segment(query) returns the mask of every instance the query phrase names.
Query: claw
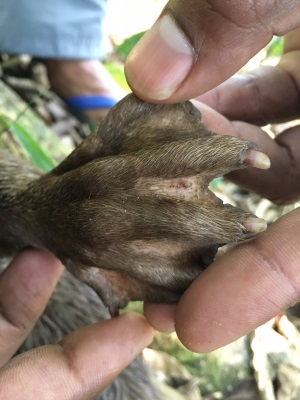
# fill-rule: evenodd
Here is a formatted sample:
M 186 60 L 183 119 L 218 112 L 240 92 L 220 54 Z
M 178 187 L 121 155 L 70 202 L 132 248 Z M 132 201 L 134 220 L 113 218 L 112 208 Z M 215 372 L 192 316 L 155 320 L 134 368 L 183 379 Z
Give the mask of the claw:
M 265 220 L 261 219 L 262 218 L 249 217 L 244 221 L 243 225 L 247 232 L 254 233 L 258 233 L 262 232 L 267 229 L 267 224 Z
M 249 149 L 246 154 L 246 157 L 244 161 L 246 164 L 252 167 L 265 170 L 270 168 L 271 164 L 269 157 L 266 154 L 259 151 L 253 149 Z

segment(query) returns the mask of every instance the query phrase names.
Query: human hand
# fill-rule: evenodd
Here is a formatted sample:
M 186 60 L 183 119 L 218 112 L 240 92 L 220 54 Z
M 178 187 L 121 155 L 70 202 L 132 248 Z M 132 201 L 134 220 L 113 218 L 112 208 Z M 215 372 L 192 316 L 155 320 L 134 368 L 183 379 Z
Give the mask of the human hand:
M 181 342 L 189 349 L 196 352 L 208 352 L 225 345 L 248 333 L 300 300 L 300 280 L 299 275 L 300 253 L 300 236 L 299 232 L 300 216 L 300 210 L 296 209 L 278 220 L 265 231 L 255 238 L 240 244 L 210 265 L 192 284 L 183 295 L 177 305 L 165 305 L 145 304 L 145 315 L 154 328 L 166 332 L 176 331 Z
M 225 345 L 244 335 L 300 300 L 299 264 L 300 260 L 300 236 L 299 232 L 300 210 L 297 209 L 278 220 L 256 238 L 238 245 L 210 265 L 192 284 L 183 295 L 177 305 L 169 305 L 145 304 L 145 314 L 148 320 L 155 329 L 166 332 L 176 331 L 180 340 L 188 349 L 198 352 L 208 352 Z M 295 135 L 290 138 L 296 140 L 296 144 L 291 140 L 287 147 L 280 141 L 273 141 L 262 129 L 243 122 L 231 122 L 204 104 L 200 104 L 204 123 L 217 132 L 248 138 L 258 142 L 271 159 L 271 169 L 258 172 L 254 169 L 230 174 L 236 181 L 265 193 L 278 202 L 299 198 L 299 173 L 297 168 L 300 154 L 296 127 L 288 130 L 284 135 L 289 139 L 289 133 Z
M 176 331 L 183 344 L 191 350 L 198 352 L 208 352 L 227 344 L 247 333 L 289 307 L 300 299 L 300 283 L 298 267 L 300 262 L 299 251 L 300 237 L 299 233 L 300 213 L 298 209 L 281 218 L 256 238 L 238 245 L 213 263 L 194 281 L 181 298 L 177 305 L 163 305 L 145 304 L 145 314 L 148 320 L 156 329 L 167 332 Z M 243 122 L 231 122 L 204 104 L 199 105 L 203 114 L 203 120 L 211 129 L 223 133 L 250 138 L 249 132 L 254 135 L 251 140 L 261 139 L 258 143 L 271 158 L 271 168 L 258 174 L 254 170 L 248 170 L 248 175 L 241 172 L 233 174 L 236 180 L 261 190 L 268 189 L 268 194 L 277 194 L 277 202 L 291 198 L 299 198 L 299 187 L 295 171 L 284 166 L 293 165 L 292 161 L 296 161 L 297 147 L 289 151 L 278 142 L 272 140 L 259 128 Z M 280 172 L 281 167 L 287 174 L 283 177 Z M 277 170 L 279 174 L 276 181 Z
M 152 331 L 144 318 L 132 313 L 123 315 L 117 318 L 92 325 L 79 330 L 67 336 L 58 344 L 43 346 L 11 358 L 33 326 L 46 305 L 47 301 L 59 278 L 63 268 L 60 262 L 50 253 L 39 250 L 26 250 L 19 254 L 10 265 L 2 274 L 0 280 L 0 399 L 16 399 L 21 396 L 27 399 L 89 399 L 98 393 L 114 379 L 150 342 L 152 338 Z
M 225 133 L 253 141 L 271 158 L 271 168 L 258 175 L 254 170 L 244 173 L 235 173 L 230 175 L 231 179 L 243 186 L 278 204 L 290 203 L 299 199 L 300 193 L 300 142 L 299 138 L 300 128 L 297 124 L 284 130 L 273 139 L 263 130 L 257 126 L 243 122 L 245 121 L 260 125 L 291 120 L 299 117 L 300 74 L 299 70 L 300 60 L 300 27 L 284 37 L 284 51 L 277 66 L 262 66 L 252 71 L 235 76 L 198 98 L 218 111 L 234 122 L 230 122 L 207 107 L 202 105 L 204 122 L 211 128 L 221 133 Z
M 220 0 L 209 1 L 201 0 L 170 0 L 159 19 L 152 28 L 140 41 L 128 57 L 125 68 L 127 79 L 135 94 L 145 100 L 156 102 L 162 101 L 171 103 L 193 98 L 213 88 L 237 72 L 246 62 L 269 42 L 274 34 L 280 36 L 285 34 L 300 25 L 300 2 L 292 0 L 274 2 L 238 0 L 231 3 Z
M 145 312 L 148 319 L 157 329 L 168 331 L 176 329 L 179 337 L 188 348 L 195 351 L 210 351 L 234 340 L 252 330 L 299 300 L 300 296 L 300 283 L 298 270 L 300 237 L 299 233 L 300 213 L 298 209 L 280 219 L 256 238 L 240 245 L 215 261 L 191 286 L 182 297 L 177 306 L 159 306 L 148 303 L 145 307 Z M 200 98 L 221 111 L 231 118 L 237 118 L 256 122 L 263 121 L 263 117 L 269 117 L 263 122 L 292 118 L 299 113 L 299 38 L 299 29 L 286 36 L 284 53 L 277 67 L 262 67 L 256 72 L 231 79 Z M 203 104 L 199 106 L 203 113 L 203 122 L 217 132 L 249 139 L 258 144 L 271 158 L 271 168 L 258 174 L 255 170 L 230 174 L 235 181 L 279 203 L 294 201 L 299 199 L 300 158 L 299 127 L 289 128 L 273 140 L 259 127 L 243 122 L 232 122 Z

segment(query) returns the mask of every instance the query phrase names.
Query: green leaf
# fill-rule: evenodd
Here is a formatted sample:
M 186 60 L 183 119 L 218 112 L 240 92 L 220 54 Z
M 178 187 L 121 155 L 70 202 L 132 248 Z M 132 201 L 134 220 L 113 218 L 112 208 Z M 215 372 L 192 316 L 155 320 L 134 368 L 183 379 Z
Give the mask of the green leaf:
M 129 54 L 132 49 L 145 33 L 145 31 L 132 35 L 131 37 L 125 39 L 122 44 L 119 45 L 116 49 L 117 53 L 123 57 L 126 58 Z
M 124 72 L 124 68 L 118 65 L 109 63 L 105 63 L 104 66 L 121 88 L 125 91 L 129 93 L 131 90 L 128 85 L 126 80 Z
M 49 171 L 55 167 L 54 161 L 49 158 L 40 146 L 22 126 L 18 121 L 14 121 L 0 114 L 0 123 L 4 128 L 0 133 L 2 134 L 5 130 L 9 130 L 13 134 L 15 138 L 22 146 L 28 155 L 33 164 L 40 169 L 45 171 Z
M 282 54 L 283 46 L 283 37 L 273 36 L 272 40 L 271 41 L 266 47 L 266 56 L 269 57 L 274 57 L 279 56 Z
M 209 189 L 213 191 L 217 190 L 218 189 L 220 185 L 222 185 L 224 181 L 222 177 L 219 177 L 214 179 L 210 182 L 209 187 Z

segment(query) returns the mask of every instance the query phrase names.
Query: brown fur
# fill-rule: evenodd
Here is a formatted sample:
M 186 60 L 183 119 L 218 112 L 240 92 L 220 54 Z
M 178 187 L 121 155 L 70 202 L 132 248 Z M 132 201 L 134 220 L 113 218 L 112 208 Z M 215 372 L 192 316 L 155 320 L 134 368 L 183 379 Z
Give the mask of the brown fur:
M 87 138 L 72 154 L 50 173 L 43 175 L 3 154 L 0 163 L 0 222 L 2 229 L 0 236 L 1 242 L 17 248 L 30 245 L 49 249 L 56 254 L 73 274 L 93 287 L 113 314 L 131 300 L 143 300 L 159 302 L 175 302 L 191 282 L 213 260 L 218 247 L 226 243 L 242 240 L 250 236 L 243 227 L 243 221 L 250 215 L 229 205 L 225 206 L 207 188 L 210 180 L 233 170 L 246 167 L 244 162 L 247 150 L 254 147 L 252 143 L 228 136 L 221 136 L 208 130 L 201 122 L 201 115 L 190 102 L 172 105 L 155 105 L 142 102 L 133 95 L 129 95 L 114 108 L 100 126 L 97 133 Z

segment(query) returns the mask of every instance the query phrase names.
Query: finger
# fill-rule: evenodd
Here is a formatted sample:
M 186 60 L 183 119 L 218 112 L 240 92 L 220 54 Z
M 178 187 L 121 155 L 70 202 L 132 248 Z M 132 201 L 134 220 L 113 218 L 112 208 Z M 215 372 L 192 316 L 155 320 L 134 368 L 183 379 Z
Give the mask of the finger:
M 147 320 L 153 328 L 161 332 L 167 333 L 171 333 L 175 331 L 175 318 L 176 304 L 164 304 L 148 303 L 144 303 L 144 313 Z
M 285 204 L 294 202 L 298 200 L 300 196 L 300 187 L 299 183 L 300 175 L 300 135 L 300 126 L 296 126 L 285 131 L 278 136 L 273 140 L 264 131 L 257 127 L 241 122 L 236 122 L 232 124 L 235 130 L 240 133 L 240 137 L 246 138 L 257 144 L 269 157 L 271 161 L 271 168 L 258 174 L 256 169 L 252 168 L 247 171 L 234 172 L 228 175 L 231 180 L 249 190 L 253 191 L 266 198 L 278 204 Z
M 13 260 L 8 268 L 1 274 L 0 281 L 0 365 L 3 365 L 16 351 L 30 331 L 46 305 L 49 298 L 63 270 L 61 263 L 50 253 L 42 250 L 30 249 L 22 252 Z
M 284 131 L 273 140 L 264 130 L 259 127 L 242 122 L 231 122 L 227 119 L 206 105 L 197 101 L 192 101 L 202 112 L 202 121 L 209 128 L 221 134 L 231 135 L 245 139 L 257 144 L 262 151 L 268 155 L 271 161 L 271 168 L 263 171 L 252 168 L 242 171 L 234 171 L 227 176 L 236 183 L 251 191 L 253 191 L 266 198 L 278 204 L 290 203 L 299 199 L 300 195 L 300 187 L 299 183 L 300 175 L 300 127 L 296 126 Z
M 237 72 L 246 62 L 269 42 L 274 34 L 282 35 L 298 26 L 300 22 L 300 1 L 286 0 L 283 7 L 280 2 L 251 2 L 244 0 L 237 1 L 233 4 L 219 0 L 213 2 L 202 0 L 170 0 L 158 20 L 151 29 L 140 41 L 128 57 L 125 68 L 127 79 L 134 92 L 140 97 L 149 101 L 161 101 L 176 102 L 196 97 L 216 86 Z
M 89 326 L 67 336 L 57 345 L 50 345 L 41 347 L 16 357 L 0 369 L 0 399 L 17 399 L 21 393 L 24 398 L 43 399 L 47 392 L 47 400 L 91 399 L 109 384 L 152 340 L 153 332 L 143 316 L 131 313 L 107 321 Z
M 300 279 L 299 275 L 300 249 L 300 237 L 299 233 L 300 215 L 299 210 L 295 210 L 273 224 L 267 231 L 250 241 L 243 243 L 215 261 L 190 287 L 184 294 L 177 306 L 175 318 L 175 327 L 181 342 L 191 350 L 199 352 L 206 352 L 225 345 L 249 332 L 284 310 L 300 299 Z
M 293 78 L 279 67 L 263 66 L 251 72 L 237 75 L 196 99 L 208 105 L 231 120 L 238 120 L 250 122 L 259 125 L 265 125 L 269 123 L 281 122 L 290 119 L 294 119 L 299 116 L 299 90 Z
M 204 125 L 209 129 L 220 134 L 229 135 L 239 137 L 239 133 L 235 131 L 234 127 L 232 126 L 232 122 L 213 108 L 212 108 L 205 103 L 201 102 L 197 99 L 191 101 L 194 105 L 201 113 L 202 117 L 201 120 Z

